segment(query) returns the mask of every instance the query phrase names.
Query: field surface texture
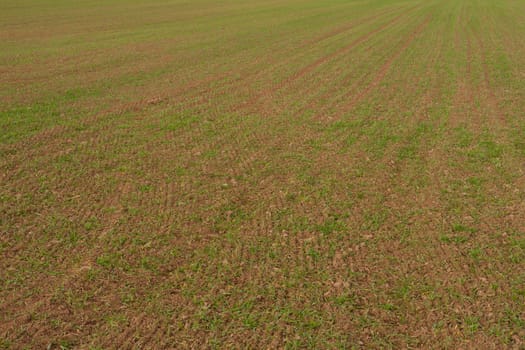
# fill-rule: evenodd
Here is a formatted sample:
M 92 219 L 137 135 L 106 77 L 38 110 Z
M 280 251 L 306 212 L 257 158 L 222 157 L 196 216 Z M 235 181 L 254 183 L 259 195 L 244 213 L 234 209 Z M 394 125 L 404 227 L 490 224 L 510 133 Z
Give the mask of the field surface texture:
M 435 348 L 525 349 L 525 2 L 516 0 L 194 0 L 0 0 L 0 349 L 275 349 Z

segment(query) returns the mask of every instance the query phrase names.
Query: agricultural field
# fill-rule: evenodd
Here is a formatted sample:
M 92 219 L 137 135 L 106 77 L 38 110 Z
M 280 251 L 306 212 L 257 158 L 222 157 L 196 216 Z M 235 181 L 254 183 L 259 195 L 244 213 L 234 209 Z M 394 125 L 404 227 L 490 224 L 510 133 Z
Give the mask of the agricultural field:
M 513 0 L 2 0 L 0 4 L 0 349 L 347 349 L 374 348 L 525 349 L 525 1 Z

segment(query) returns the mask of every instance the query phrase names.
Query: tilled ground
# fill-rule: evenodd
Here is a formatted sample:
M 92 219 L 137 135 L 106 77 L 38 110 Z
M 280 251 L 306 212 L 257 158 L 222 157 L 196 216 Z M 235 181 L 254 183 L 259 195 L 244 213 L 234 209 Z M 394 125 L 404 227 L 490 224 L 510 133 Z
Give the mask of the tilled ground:
M 197 1 L 96 0 L 90 2 L 7 0 L 0 22 L 0 348 L 161 349 L 166 348 L 430 348 L 521 349 L 525 347 L 525 3 L 509 0 L 321 1 L 317 0 Z

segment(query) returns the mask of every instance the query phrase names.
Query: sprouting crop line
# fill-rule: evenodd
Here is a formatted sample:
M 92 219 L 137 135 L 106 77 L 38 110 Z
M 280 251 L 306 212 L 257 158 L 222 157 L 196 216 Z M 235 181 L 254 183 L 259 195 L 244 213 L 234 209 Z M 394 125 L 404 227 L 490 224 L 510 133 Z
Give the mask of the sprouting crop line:
M 464 111 L 462 110 L 461 106 L 471 106 L 474 108 L 472 80 L 472 61 L 473 57 L 471 39 L 466 26 L 465 22 L 469 20 L 465 18 L 466 12 L 464 5 L 458 13 L 455 25 L 454 38 L 455 36 L 455 50 L 465 52 L 465 60 L 464 73 L 459 76 L 456 81 L 456 90 L 454 98 L 453 111 L 449 118 L 449 123 L 454 127 L 465 121 Z
M 402 14 L 397 16 L 393 19 L 385 24 L 353 41 L 352 43 L 337 50 L 332 53 L 322 57 L 304 67 L 293 75 L 282 81 L 277 85 L 273 87 L 270 91 L 265 91 L 264 94 L 272 93 L 278 91 L 304 76 L 316 68 L 334 58 L 339 55 L 348 51 L 352 49 L 358 45 L 365 42 L 378 33 L 382 31 L 391 26 L 401 19 L 405 14 Z
M 482 39 L 479 34 L 475 36 L 481 53 L 481 57 L 483 73 L 483 84 L 486 91 L 488 95 L 487 102 L 490 108 L 496 113 L 499 120 L 506 123 L 506 119 L 504 114 L 501 110 L 498 103 L 498 99 L 495 94 L 493 89 L 491 88 L 490 79 L 489 68 L 487 62 L 487 57 L 485 47 Z
M 381 83 L 393 64 L 397 59 L 410 45 L 419 35 L 429 23 L 432 16 L 429 14 L 422 23 L 418 25 L 416 29 L 414 30 L 403 44 L 400 49 L 393 54 L 383 65 L 369 84 L 359 93 L 352 98 L 349 103 L 343 106 L 336 115 L 334 119 L 339 119 L 347 112 L 356 107 L 356 105 L 373 92 Z M 346 95 L 352 94 L 350 93 Z
M 388 9 L 376 14 L 350 23 L 308 41 L 294 49 L 295 54 L 289 55 L 284 60 L 270 59 L 265 66 L 259 69 L 253 69 L 254 64 L 257 64 L 263 60 L 259 59 L 256 60 L 246 68 L 240 78 L 228 81 L 223 86 L 219 87 L 220 91 L 218 93 L 216 87 L 213 88 L 209 87 L 200 92 L 198 96 L 203 96 L 213 91 L 217 97 L 225 95 L 233 89 L 237 83 L 244 84 L 251 79 L 256 79 L 261 76 L 267 75 L 278 67 L 286 66 L 298 56 L 304 54 L 304 50 L 300 50 L 308 46 L 311 47 L 324 41 L 332 37 L 363 25 L 372 21 L 384 15 L 388 15 L 403 9 L 401 8 L 396 8 L 394 9 Z M 234 68 L 222 74 L 219 78 L 213 80 L 212 82 L 216 82 L 224 78 L 226 78 L 238 70 Z
M 354 28 L 360 25 L 365 24 L 374 20 L 385 14 L 390 14 L 402 8 L 396 8 L 394 9 L 387 9 L 368 17 L 364 18 L 359 21 L 355 22 L 351 22 L 345 25 L 328 32 L 313 39 L 307 41 L 302 45 L 296 49 L 301 49 L 307 46 L 311 46 L 345 32 Z
M 391 14 L 401 9 L 397 8 L 394 10 L 388 10 L 372 16 L 363 19 L 359 21 L 350 23 L 350 24 L 311 40 L 304 44 L 296 48 L 294 48 L 295 54 L 289 55 L 285 60 L 270 60 L 266 66 L 256 72 L 251 70 L 244 77 L 236 81 L 234 81 L 230 84 L 240 83 L 246 85 L 248 81 L 252 78 L 256 80 L 258 77 L 267 75 L 278 67 L 282 67 L 285 66 L 304 53 L 303 48 L 308 46 L 312 47 L 321 42 L 351 29 L 357 28 L 362 25 L 372 21 L 386 14 Z M 276 85 L 273 86 L 254 93 L 250 98 L 243 102 L 233 106 L 232 111 L 238 111 L 254 105 L 253 104 L 263 96 L 271 95 L 271 93 L 277 91 Z M 221 96 L 231 90 L 231 86 L 229 90 L 224 89 L 216 95 Z M 407 10 L 411 11 L 412 9 Z
M 261 97 L 270 96 L 297 81 L 318 67 L 328 62 L 338 56 L 351 50 L 357 46 L 365 42 L 377 34 L 392 26 L 409 13 L 415 10 L 419 6 L 415 6 L 407 11 L 368 33 L 356 39 L 349 44 L 329 54 L 322 57 L 307 65 L 287 78 L 269 88 L 263 90 L 251 98 L 240 105 L 235 107 L 234 110 L 238 110 L 245 106 L 250 106 L 257 102 Z
M 294 114 L 295 117 L 302 115 L 306 110 L 314 108 L 316 106 L 316 102 L 324 100 L 337 93 L 341 86 L 346 86 L 352 83 L 352 88 L 366 82 L 366 77 L 369 75 L 366 73 L 353 83 L 351 82 L 356 77 L 351 73 L 355 72 L 351 72 L 345 76 L 341 82 L 340 86 L 332 86 L 332 87 L 323 93 L 319 96 L 315 96 L 309 99 L 308 103 L 298 109 Z M 327 109 L 333 107 L 337 103 L 334 101 L 325 104 L 318 109 L 318 117 L 325 113 Z M 348 92 L 343 95 L 347 97 L 351 95 L 351 92 Z
M 367 17 L 360 20 L 361 21 L 352 22 L 342 27 L 336 29 L 330 32 L 308 41 L 306 43 L 295 48 L 296 54 L 292 55 L 288 55 L 286 59 L 282 60 L 270 60 L 269 65 L 254 73 L 248 76 L 249 77 L 253 76 L 257 77 L 264 74 L 268 74 L 269 71 L 273 71 L 277 67 L 281 67 L 287 65 L 297 57 L 304 53 L 303 48 L 308 47 L 312 47 L 320 43 L 325 40 L 352 29 L 357 28 L 362 25 L 371 22 L 376 19 L 384 15 L 391 14 L 397 12 L 403 8 L 397 8 L 393 10 L 389 9 L 381 12 L 372 16 Z M 410 9 L 407 11 L 411 11 L 414 9 Z

